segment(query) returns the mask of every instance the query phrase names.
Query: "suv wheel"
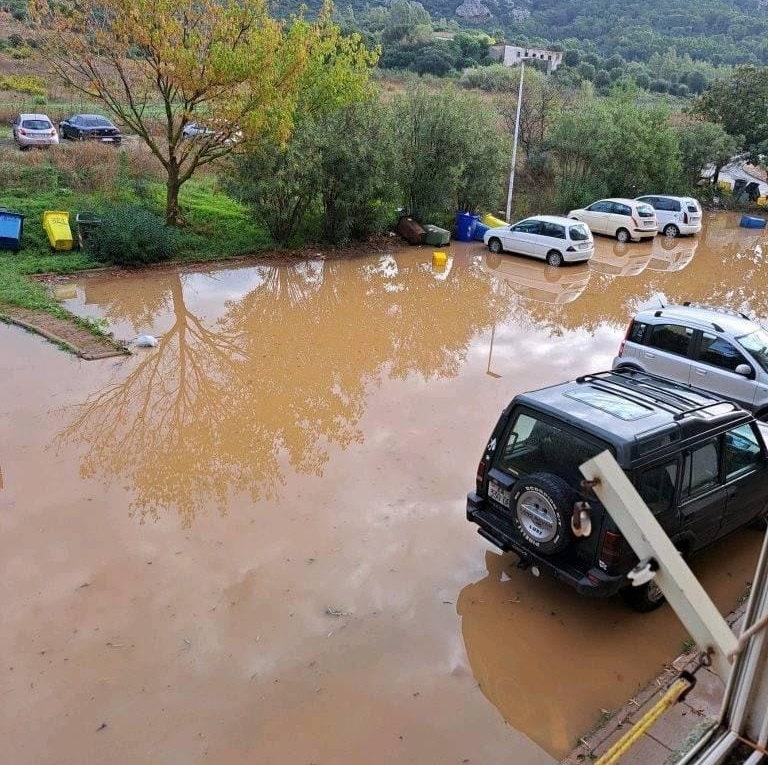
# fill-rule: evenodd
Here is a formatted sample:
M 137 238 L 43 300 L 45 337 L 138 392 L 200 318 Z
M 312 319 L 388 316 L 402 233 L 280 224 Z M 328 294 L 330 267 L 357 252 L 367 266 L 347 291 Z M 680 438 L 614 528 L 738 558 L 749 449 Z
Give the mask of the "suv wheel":
M 665 597 L 655 581 L 651 580 L 643 585 L 636 587 L 630 587 L 625 590 L 625 596 L 630 606 L 635 610 L 643 613 L 652 611 L 662 606 L 666 601 Z
M 564 261 L 563 257 L 559 251 L 555 250 L 551 250 L 546 257 L 546 261 L 549 265 L 554 267 L 558 267 L 562 265 Z
M 522 479 L 516 483 L 512 499 L 513 519 L 515 526 L 526 542 L 540 553 L 553 554 L 563 550 L 571 541 L 570 519 L 576 495 L 569 485 L 562 479 L 555 475 L 547 473 L 537 473 Z
M 619 228 L 616 233 L 616 239 L 621 243 L 627 243 L 630 239 L 630 235 L 628 230 L 624 228 Z
M 664 236 L 671 238 L 675 238 L 679 236 L 679 230 L 677 226 L 671 223 L 664 227 L 663 232 Z
M 499 239 L 494 237 L 489 240 L 488 245 L 489 249 L 492 253 L 497 254 L 502 252 L 502 245 Z

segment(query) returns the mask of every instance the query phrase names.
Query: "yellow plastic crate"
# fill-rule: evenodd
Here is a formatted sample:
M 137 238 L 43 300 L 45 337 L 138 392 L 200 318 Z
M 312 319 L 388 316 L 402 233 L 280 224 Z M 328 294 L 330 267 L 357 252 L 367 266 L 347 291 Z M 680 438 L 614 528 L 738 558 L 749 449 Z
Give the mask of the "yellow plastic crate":
M 728 190 L 728 191 L 732 190 L 733 185 L 730 181 L 726 180 L 720 180 L 717 185 L 719 189 L 724 190 Z
M 69 222 L 69 213 L 65 211 L 45 211 L 42 217 L 44 229 L 48 237 L 51 247 L 55 250 L 59 251 L 72 250 L 73 246 L 73 238 Z

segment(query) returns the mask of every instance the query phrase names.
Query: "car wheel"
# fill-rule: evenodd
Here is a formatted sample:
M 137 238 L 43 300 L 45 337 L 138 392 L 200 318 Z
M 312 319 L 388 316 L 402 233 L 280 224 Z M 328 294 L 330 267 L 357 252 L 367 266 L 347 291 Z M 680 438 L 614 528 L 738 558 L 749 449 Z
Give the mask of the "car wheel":
M 619 228 L 616 233 L 616 239 L 621 243 L 627 243 L 630 239 L 630 235 L 628 230 L 624 228 Z
M 654 580 L 652 580 L 640 586 L 636 587 L 629 587 L 624 590 L 625 597 L 629 605 L 635 610 L 642 613 L 646 613 L 655 610 L 664 604 L 666 600 L 661 590 Z
M 555 554 L 569 545 L 572 539 L 571 524 L 572 509 L 577 495 L 566 482 L 558 476 L 547 473 L 538 473 L 521 479 L 515 486 L 512 498 L 513 520 L 515 526 L 527 544 L 541 554 Z
M 554 267 L 558 267 L 562 265 L 564 261 L 563 257 L 559 251 L 555 250 L 551 250 L 546 257 L 546 261 L 549 265 Z
M 674 238 L 678 237 L 680 233 L 678 227 L 673 224 L 668 224 L 663 230 L 663 235 L 669 238 Z
M 500 254 L 503 250 L 502 245 L 500 239 L 495 237 L 490 239 L 488 243 L 488 247 L 491 252 L 495 254 Z

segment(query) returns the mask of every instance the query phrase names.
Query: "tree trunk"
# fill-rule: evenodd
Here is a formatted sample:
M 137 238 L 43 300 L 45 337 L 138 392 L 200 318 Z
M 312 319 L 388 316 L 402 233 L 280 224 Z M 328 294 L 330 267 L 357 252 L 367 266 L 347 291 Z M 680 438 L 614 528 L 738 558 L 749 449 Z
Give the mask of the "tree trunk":
M 179 175 L 178 168 L 172 165 L 168 170 L 168 176 L 166 185 L 167 189 L 166 194 L 166 224 L 175 227 L 180 226 L 182 222 L 181 212 L 178 199 L 181 183 L 179 180 Z

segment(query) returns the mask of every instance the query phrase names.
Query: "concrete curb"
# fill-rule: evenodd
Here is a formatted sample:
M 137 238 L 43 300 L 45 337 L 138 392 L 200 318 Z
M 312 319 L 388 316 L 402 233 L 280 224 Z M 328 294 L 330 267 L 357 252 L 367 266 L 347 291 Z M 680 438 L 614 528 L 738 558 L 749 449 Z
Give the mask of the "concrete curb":
M 699 681 L 684 702 L 679 703 L 667 711 L 641 738 L 634 757 L 631 749 L 620 761 L 626 765 L 663 765 L 676 762 L 682 753 L 717 723 L 724 686 L 715 674 L 704 668 L 697 677 Z M 578 746 L 561 761 L 560 765 L 583 765 L 599 757 L 638 721 L 679 676 L 680 672 L 694 665 L 699 654 L 698 648 L 694 648 L 678 656 L 659 676 L 612 715 L 606 723 L 580 737 Z M 725 618 L 731 628 L 744 615 L 746 600 Z

